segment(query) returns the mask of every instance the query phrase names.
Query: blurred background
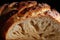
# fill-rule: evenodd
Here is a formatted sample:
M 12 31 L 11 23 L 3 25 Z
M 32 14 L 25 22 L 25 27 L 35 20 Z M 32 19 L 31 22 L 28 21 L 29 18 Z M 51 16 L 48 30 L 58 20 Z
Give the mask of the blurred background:
M 35 0 L 36 1 L 41 3 L 48 3 L 49 5 L 51 5 L 52 8 L 56 9 L 58 11 L 60 12 L 60 1 L 59 0 Z M 4 3 L 8 3 L 8 4 L 12 2 L 21 2 L 21 1 L 27 1 L 27 0 L 0 0 L 0 5 L 3 5 Z M 31 0 L 31 1 L 34 1 L 34 0 Z M 29 0 L 30 1 L 30 0 Z

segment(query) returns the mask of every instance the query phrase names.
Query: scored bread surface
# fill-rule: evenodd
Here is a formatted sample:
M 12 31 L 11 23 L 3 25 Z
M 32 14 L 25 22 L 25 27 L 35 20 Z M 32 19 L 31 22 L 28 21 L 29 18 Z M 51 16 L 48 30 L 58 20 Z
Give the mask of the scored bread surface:
M 9 18 L 5 24 L 3 30 L 4 35 L 2 36 L 7 40 L 60 40 L 60 30 L 59 32 L 60 28 L 60 15 L 56 10 L 52 10 L 48 4 L 41 3 L 43 4 L 38 3 L 35 1 L 28 1 L 26 2 L 21 2 L 19 3 L 19 7 L 17 8 L 18 12 Z M 15 2 L 11 4 L 8 6 L 11 8 L 15 3 Z M 57 28 L 56 29 L 56 27 L 57 27 Z M 5 29 L 4 30 L 4 28 L 5 28 Z

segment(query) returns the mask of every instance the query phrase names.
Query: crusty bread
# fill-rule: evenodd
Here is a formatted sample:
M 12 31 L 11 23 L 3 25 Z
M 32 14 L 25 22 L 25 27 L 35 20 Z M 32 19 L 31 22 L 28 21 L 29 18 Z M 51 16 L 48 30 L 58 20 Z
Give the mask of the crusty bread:
M 7 40 L 60 40 L 60 14 L 55 10 L 51 10 L 49 5 L 45 4 L 37 4 L 37 2 L 33 1 L 29 1 L 27 2 L 22 2 L 21 1 L 20 6 L 18 10 L 18 13 L 15 14 L 9 18 L 5 24 L 3 30 L 2 28 L 3 33 L 2 31 L 3 34 L 3 37 Z M 24 4 L 26 5 L 23 5 Z M 10 4 L 10 6 L 11 6 L 11 5 Z
M 0 16 L 4 15 L 8 15 L 6 14 L 14 10 L 18 10 L 17 7 L 15 7 L 17 4 L 17 2 L 14 2 L 10 4 L 5 4 L 0 7 Z M 15 6 L 14 7 L 14 5 L 15 5 Z

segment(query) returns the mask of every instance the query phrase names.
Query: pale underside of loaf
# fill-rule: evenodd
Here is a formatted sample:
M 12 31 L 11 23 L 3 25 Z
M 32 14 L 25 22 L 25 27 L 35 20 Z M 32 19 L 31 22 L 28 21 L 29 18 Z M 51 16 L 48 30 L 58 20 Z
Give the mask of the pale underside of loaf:
M 14 14 L 11 18 L 10 16 L 10 20 L 9 18 L 8 20 L 4 26 L 5 29 L 6 27 L 6 30 L 4 30 L 4 36 L 6 40 L 60 40 L 60 14 L 55 10 L 51 10 L 49 5 L 45 4 L 37 4 L 34 0 L 34 3 L 30 1 L 32 3 L 27 4 L 29 3 L 26 4 L 26 2 L 21 2 L 20 4 L 24 4 L 25 3 L 25 6 L 21 6 L 19 7 L 23 7 L 19 9 L 18 13 Z M 29 9 L 26 11 L 24 10 Z M 8 6 L 11 7 L 11 6 L 12 5 Z M 24 13 L 24 11 L 25 11 L 25 12 Z

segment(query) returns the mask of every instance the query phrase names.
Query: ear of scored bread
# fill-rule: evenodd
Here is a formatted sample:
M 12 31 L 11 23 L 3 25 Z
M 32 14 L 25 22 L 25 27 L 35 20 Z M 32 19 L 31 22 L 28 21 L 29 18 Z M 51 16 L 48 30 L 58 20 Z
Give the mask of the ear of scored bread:
M 37 2 L 36 1 L 21 2 L 19 3 L 19 7 L 17 8 L 18 12 L 15 14 L 8 19 L 4 26 L 3 26 L 2 31 L 3 31 L 3 36 L 7 40 L 9 37 L 7 37 L 9 35 L 9 32 L 13 31 L 11 29 L 13 28 L 14 25 L 16 26 L 15 24 L 19 24 L 20 22 L 22 22 L 30 18 L 35 18 L 35 17 L 49 17 L 58 23 L 57 23 L 60 24 L 60 14 L 56 10 L 51 10 L 50 6 L 48 4 L 37 4 Z M 39 39 L 39 35 L 35 34 L 36 36 L 32 35 L 38 39 Z M 14 5 L 15 3 L 11 4 L 11 5 L 9 5 L 9 8 L 11 8 L 13 4 Z M 27 26 L 28 29 L 28 26 Z M 22 39 L 19 39 L 22 40 Z M 31 29 L 33 29 L 31 28 Z M 1 11 L 2 12 L 2 11 Z M 28 22 L 28 21 L 27 21 Z M 10 31 L 11 30 L 11 31 Z M 22 35 L 23 36 L 23 35 Z M 15 38 L 15 37 L 14 38 Z M 33 39 L 33 38 L 32 38 Z M 43 38 L 44 39 L 44 38 Z M 28 39 L 27 40 L 28 40 Z

